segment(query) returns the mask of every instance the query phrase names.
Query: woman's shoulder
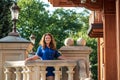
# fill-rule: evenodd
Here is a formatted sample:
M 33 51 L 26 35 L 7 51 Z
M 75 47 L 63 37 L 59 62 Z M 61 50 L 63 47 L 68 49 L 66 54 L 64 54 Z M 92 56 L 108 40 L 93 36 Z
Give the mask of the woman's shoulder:
M 40 45 L 37 47 L 40 49 L 42 49 L 42 46 Z

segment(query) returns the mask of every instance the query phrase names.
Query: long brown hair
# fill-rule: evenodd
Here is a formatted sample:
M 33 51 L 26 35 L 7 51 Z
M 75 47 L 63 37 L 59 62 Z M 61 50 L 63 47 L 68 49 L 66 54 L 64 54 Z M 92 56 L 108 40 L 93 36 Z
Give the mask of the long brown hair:
M 56 49 L 56 43 L 54 37 L 53 38 L 52 34 L 48 33 L 45 33 L 42 37 L 39 43 L 43 48 L 43 50 L 46 46 L 45 40 L 45 36 L 48 35 L 51 37 L 51 41 L 49 45 L 51 49 Z

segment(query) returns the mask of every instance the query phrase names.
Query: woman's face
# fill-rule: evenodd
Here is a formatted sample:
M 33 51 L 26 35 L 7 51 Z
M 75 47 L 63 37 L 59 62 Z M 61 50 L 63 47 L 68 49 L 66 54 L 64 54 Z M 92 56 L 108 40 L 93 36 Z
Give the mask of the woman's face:
M 51 40 L 51 37 L 48 35 L 46 35 L 45 38 L 45 42 L 46 44 L 50 44 Z

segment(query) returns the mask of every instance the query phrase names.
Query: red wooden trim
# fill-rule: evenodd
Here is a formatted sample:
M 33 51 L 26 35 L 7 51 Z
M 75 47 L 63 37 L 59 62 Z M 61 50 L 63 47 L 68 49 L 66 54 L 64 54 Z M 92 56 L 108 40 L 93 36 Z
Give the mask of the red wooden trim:
M 117 62 L 118 76 L 118 80 L 120 80 L 120 0 L 116 0 L 116 28 L 117 32 L 116 30 L 117 35 L 116 33 L 117 39 Z

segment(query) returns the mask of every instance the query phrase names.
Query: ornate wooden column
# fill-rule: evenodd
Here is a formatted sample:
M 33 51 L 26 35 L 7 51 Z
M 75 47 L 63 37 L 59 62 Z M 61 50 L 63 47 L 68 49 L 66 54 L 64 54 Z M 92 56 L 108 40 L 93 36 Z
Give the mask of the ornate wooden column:
M 116 57 L 117 58 L 116 39 L 116 16 L 115 11 L 116 9 L 115 4 L 115 0 L 104 0 L 103 13 L 104 11 L 103 23 L 104 24 L 103 27 L 104 36 L 103 34 L 104 42 L 104 56 L 105 60 L 104 58 L 104 63 L 105 75 L 104 80 L 118 80 L 117 77 L 117 61 Z
M 116 33 L 117 36 L 117 61 L 118 67 L 117 65 L 118 69 L 117 67 L 118 71 L 118 80 L 120 80 L 120 0 L 116 0 L 116 22 L 117 26 L 116 24 L 117 29 L 116 27 L 117 32 L 116 30 L 117 34 Z

